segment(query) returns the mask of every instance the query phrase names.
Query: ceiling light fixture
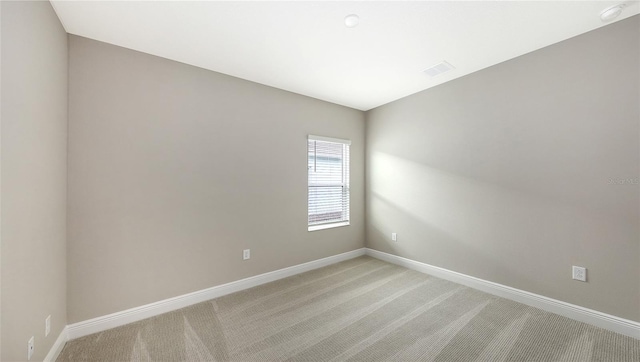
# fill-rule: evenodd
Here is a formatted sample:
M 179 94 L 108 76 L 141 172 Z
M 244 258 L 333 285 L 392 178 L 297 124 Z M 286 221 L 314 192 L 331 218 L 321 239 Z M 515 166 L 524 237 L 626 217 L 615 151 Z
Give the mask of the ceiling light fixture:
M 620 4 L 608 8 L 604 10 L 600 13 L 600 17 L 603 22 L 607 22 L 612 20 L 619 16 L 623 10 L 626 6 L 626 4 Z
M 345 24 L 348 28 L 352 28 L 357 26 L 359 23 L 359 19 L 358 15 L 354 14 L 349 14 L 351 15 L 347 15 L 344 20 Z

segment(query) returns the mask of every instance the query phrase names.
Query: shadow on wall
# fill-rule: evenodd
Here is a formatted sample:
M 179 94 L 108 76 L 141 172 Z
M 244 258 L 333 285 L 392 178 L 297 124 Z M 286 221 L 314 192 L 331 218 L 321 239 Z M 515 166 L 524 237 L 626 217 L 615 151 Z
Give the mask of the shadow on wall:
M 420 218 L 387 199 L 377 194 L 371 194 L 370 198 L 371 208 L 377 210 L 376 214 L 372 216 L 371 225 L 369 232 L 369 237 L 378 241 L 386 240 L 384 244 L 378 244 L 376 249 L 396 255 L 403 255 L 413 260 L 417 259 L 411 256 L 414 248 L 424 249 L 428 252 L 431 265 L 446 267 L 448 260 L 457 260 L 469 263 L 472 259 L 476 263 L 481 263 L 487 266 L 488 273 L 504 275 L 510 274 L 515 277 L 526 280 L 530 283 L 535 282 L 518 270 L 510 271 L 505 263 L 493 253 L 488 252 L 488 249 L 483 249 L 476 245 L 457 238 L 434 225 Z M 398 230 L 403 231 L 398 242 L 390 241 L 390 233 Z M 393 230 L 386 232 L 374 225 L 393 225 Z M 375 218 L 379 215 L 384 215 L 384 220 Z M 455 270 L 464 274 L 464 270 Z
M 591 291 L 584 284 L 576 285 L 570 278 L 570 265 L 586 265 L 593 268 L 588 283 L 609 291 L 601 294 L 610 299 L 606 304 L 616 305 L 616 287 L 608 281 L 619 279 L 619 275 L 635 275 L 638 256 L 623 252 L 637 247 L 637 219 L 593 209 L 580 208 L 562 199 L 525 192 L 453 174 L 383 152 L 372 152 L 369 157 L 368 214 L 368 244 L 377 249 L 514 287 L 561 299 L 565 289 L 571 289 L 576 298 L 589 298 Z M 390 241 L 391 232 L 398 232 L 398 243 Z

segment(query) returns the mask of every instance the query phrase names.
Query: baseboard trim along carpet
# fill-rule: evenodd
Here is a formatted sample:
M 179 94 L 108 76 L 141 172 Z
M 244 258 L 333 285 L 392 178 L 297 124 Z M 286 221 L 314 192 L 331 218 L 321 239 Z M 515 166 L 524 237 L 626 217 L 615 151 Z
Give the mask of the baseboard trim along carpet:
M 67 331 L 69 327 L 65 326 L 59 335 L 55 342 L 46 356 L 43 361 L 46 362 L 53 362 L 57 359 L 64 347 L 68 339 L 68 335 Z
M 635 338 L 640 340 L 640 323 L 561 301 L 485 280 L 424 263 L 372 249 L 366 247 L 366 255 L 414 270 L 476 289 L 501 297 L 508 299 L 582 322 Z
M 236 281 L 194 292 L 156 302 L 107 315 L 76 323 L 67 326 L 67 338 L 70 340 L 131 323 L 189 306 L 222 296 L 281 279 L 350 259 L 365 255 L 365 247 L 348 252 L 285 268 Z
M 62 349 L 64 342 L 155 316 L 270 282 L 343 261 L 365 255 L 460 284 L 553 313 L 638 339 L 640 339 L 640 323 L 550 298 L 427 264 L 406 258 L 368 248 L 362 248 L 348 252 L 274 271 L 160 301 L 69 325 L 65 328 L 47 356 L 57 356 L 55 349 Z

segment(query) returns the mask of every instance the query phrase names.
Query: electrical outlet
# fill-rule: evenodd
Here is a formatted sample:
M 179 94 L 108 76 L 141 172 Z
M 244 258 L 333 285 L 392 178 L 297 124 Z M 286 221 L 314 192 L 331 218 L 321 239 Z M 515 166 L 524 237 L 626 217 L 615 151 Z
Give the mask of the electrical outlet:
M 243 260 L 247 260 L 250 259 L 250 249 L 244 249 L 243 252 Z
M 51 315 L 49 315 L 45 320 L 45 337 L 49 335 L 51 327 Z
M 391 233 L 391 240 L 395 242 L 397 242 L 397 233 L 393 232 L 395 233 Z
M 29 339 L 28 344 L 28 360 L 30 360 L 34 352 L 34 336 L 33 336 Z
M 575 280 L 586 282 L 587 274 L 586 276 L 587 270 L 585 267 L 573 266 L 572 269 L 572 278 Z

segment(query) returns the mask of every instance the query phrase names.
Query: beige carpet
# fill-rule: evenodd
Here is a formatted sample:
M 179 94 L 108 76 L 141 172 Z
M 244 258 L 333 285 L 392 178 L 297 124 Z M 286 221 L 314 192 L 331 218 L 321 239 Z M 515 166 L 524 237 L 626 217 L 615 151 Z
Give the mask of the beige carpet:
M 368 257 L 355 259 L 274 282 L 135 323 L 67 342 L 57 361 L 285 361 L 537 361 L 640 361 L 640 341 L 413 271 Z

